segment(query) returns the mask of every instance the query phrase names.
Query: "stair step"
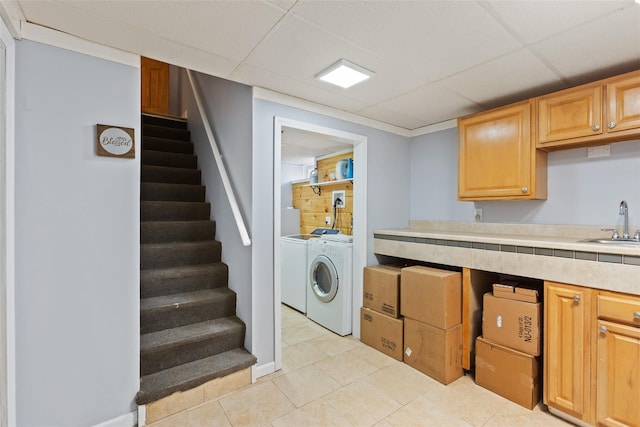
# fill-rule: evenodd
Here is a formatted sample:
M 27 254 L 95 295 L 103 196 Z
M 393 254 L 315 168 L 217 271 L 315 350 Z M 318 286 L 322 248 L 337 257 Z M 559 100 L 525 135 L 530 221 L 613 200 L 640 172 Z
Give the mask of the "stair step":
M 180 141 L 190 141 L 190 131 L 183 129 L 179 129 L 170 127 L 153 125 L 149 124 L 143 124 L 142 129 L 142 133 L 143 137 L 155 137 Z
M 197 156 L 193 155 L 158 151 L 143 149 L 142 154 L 142 165 L 148 165 L 163 166 L 196 169 L 197 167 Z
M 152 114 L 142 114 L 142 125 L 155 125 L 159 126 L 170 127 L 180 129 L 187 129 L 187 123 L 186 119 L 181 118 L 177 117 L 158 115 Z
M 205 187 L 201 185 L 175 184 L 141 182 L 141 200 L 156 201 L 172 201 L 195 202 L 205 202 Z
M 141 375 L 147 375 L 207 357 L 234 349 L 244 347 L 244 336 L 246 328 L 243 322 L 235 316 L 227 317 L 183 326 L 142 335 L 140 345 L 140 359 Z
M 143 138 L 142 145 L 145 150 L 149 150 L 167 152 L 186 154 L 194 154 L 194 146 L 192 142 L 179 141 L 167 139 L 145 136 Z
M 140 383 L 140 389 L 135 398 L 137 404 L 142 405 L 150 403 L 177 392 L 191 389 L 214 379 L 226 376 L 249 367 L 256 363 L 256 358 L 244 349 L 240 348 L 222 353 L 142 377 Z
M 204 221 L 163 221 L 141 222 L 140 237 L 140 243 L 146 243 L 181 242 L 194 241 L 215 240 L 216 223 L 213 221 L 206 220 Z
M 148 298 L 211 289 L 222 287 L 226 287 L 228 283 L 228 266 L 221 262 L 211 264 L 207 264 L 192 266 L 187 266 L 165 269 L 142 270 L 140 281 L 140 298 Z
M 153 201 L 141 201 L 141 221 L 153 221 L 206 220 L 210 218 L 210 214 L 211 208 L 210 203 L 190 202 Z
M 170 268 L 188 265 L 210 264 L 220 262 L 222 246 L 219 241 L 209 240 L 210 241 L 194 242 L 160 243 L 146 243 L 140 245 L 140 256 L 141 270 Z
M 141 299 L 140 312 L 141 334 L 145 334 L 186 325 L 235 315 L 236 301 L 236 293 L 225 287 L 215 289 Z
M 142 165 L 141 182 L 169 183 L 199 185 L 201 184 L 201 171 L 198 169 L 192 169 L 168 167 L 162 166 Z

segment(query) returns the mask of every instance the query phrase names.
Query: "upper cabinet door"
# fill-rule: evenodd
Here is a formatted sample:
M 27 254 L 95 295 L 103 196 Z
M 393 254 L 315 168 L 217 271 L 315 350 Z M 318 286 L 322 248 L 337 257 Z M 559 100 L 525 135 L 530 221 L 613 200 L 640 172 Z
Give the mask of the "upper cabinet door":
M 154 60 L 149 58 L 141 57 L 141 112 L 168 115 L 169 111 L 169 64 Z
M 539 194 L 536 190 L 536 171 L 546 170 L 546 163 L 543 168 L 537 168 L 535 149 L 532 145 L 531 128 L 531 103 L 527 101 L 461 118 L 458 122 L 459 175 L 458 196 L 459 200 L 523 199 L 538 198 Z
M 608 132 L 618 132 L 633 129 L 640 129 L 640 76 L 635 77 L 611 83 L 607 85 L 608 106 L 608 117 L 607 128 Z
M 583 86 L 538 98 L 538 144 L 542 145 L 546 143 L 560 141 L 568 139 L 601 135 L 603 131 L 603 119 L 602 115 L 603 93 L 601 85 L 587 87 Z

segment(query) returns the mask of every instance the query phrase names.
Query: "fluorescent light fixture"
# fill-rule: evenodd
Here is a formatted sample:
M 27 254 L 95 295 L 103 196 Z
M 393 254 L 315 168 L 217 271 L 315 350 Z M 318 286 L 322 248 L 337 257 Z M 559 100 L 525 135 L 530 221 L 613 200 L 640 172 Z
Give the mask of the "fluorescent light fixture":
M 341 59 L 316 75 L 315 78 L 341 87 L 345 89 L 370 78 L 376 74 L 345 59 Z

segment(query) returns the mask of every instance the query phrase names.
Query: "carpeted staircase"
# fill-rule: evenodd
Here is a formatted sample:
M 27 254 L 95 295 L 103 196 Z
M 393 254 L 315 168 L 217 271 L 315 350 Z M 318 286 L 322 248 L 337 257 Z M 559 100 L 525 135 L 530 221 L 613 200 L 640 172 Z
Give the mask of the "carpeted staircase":
M 144 405 L 179 391 L 188 390 L 213 379 L 225 376 L 254 365 L 257 359 L 244 348 L 245 325 L 235 314 L 236 294 L 228 288 L 228 266 L 221 262 L 221 243 L 215 240 L 216 223 L 210 220 L 210 204 L 205 202 L 205 187 L 201 185 L 201 178 L 186 122 L 179 119 L 142 114 L 143 131 L 141 189 L 141 281 L 140 326 L 141 332 L 140 355 L 141 373 L 140 390 L 136 397 L 136 404 Z

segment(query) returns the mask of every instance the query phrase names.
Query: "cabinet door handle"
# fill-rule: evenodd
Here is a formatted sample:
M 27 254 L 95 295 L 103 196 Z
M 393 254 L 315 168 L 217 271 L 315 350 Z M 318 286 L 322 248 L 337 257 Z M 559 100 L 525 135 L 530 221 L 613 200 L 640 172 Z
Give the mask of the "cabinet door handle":
M 600 130 L 600 125 L 596 124 L 595 123 L 592 127 L 593 132 L 594 131 L 596 131 Z
M 528 187 L 524 186 L 526 187 L 522 187 L 521 189 L 522 193 L 527 193 L 528 191 Z
M 612 121 L 608 123 L 608 127 L 609 129 L 613 129 L 616 125 L 616 122 L 614 121 Z
M 633 316 L 635 320 L 640 320 L 640 311 L 637 311 L 633 313 Z
M 599 332 L 604 334 L 608 331 L 606 326 L 602 325 L 600 326 L 599 327 Z
M 581 298 L 580 299 L 580 295 L 576 294 L 574 295 L 573 296 L 573 301 L 577 303 L 579 303 Z

